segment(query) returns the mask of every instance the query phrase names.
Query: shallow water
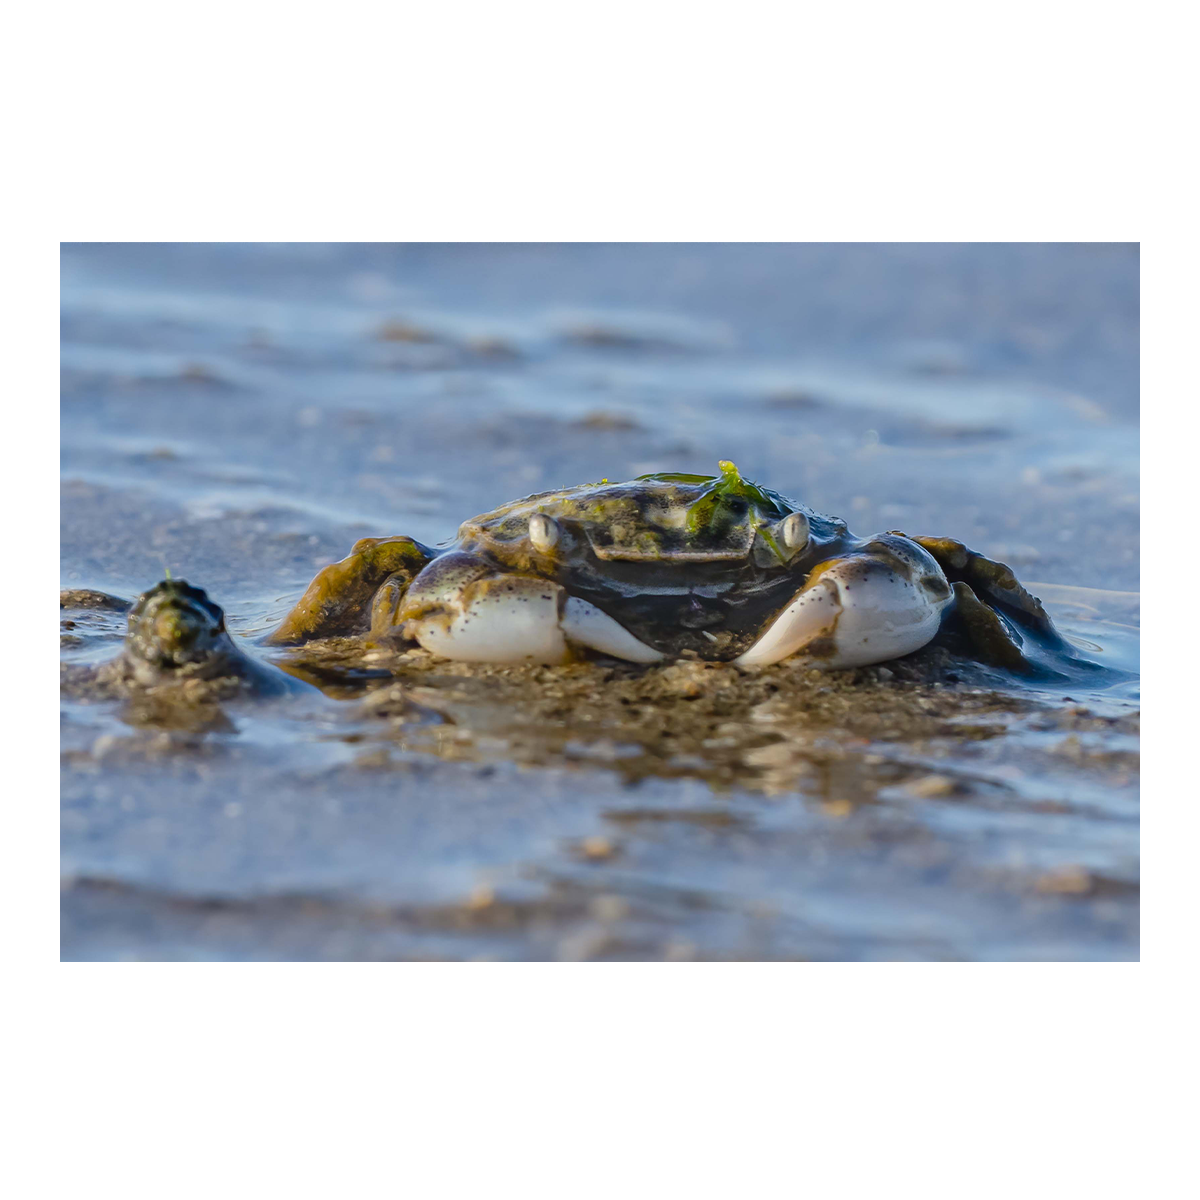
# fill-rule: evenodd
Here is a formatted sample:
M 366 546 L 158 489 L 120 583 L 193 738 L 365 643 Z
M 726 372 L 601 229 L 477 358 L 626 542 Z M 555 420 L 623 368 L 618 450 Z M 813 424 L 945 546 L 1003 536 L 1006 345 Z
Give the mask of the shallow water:
M 233 246 L 65 246 L 62 263 L 62 584 L 134 596 L 170 571 L 210 590 L 236 634 L 253 639 L 280 619 L 314 573 L 361 536 L 403 532 L 437 544 L 467 517 L 530 491 L 660 470 L 713 471 L 717 459 L 866 533 L 889 528 L 956 537 L 1013 566 L 1069 634 L 1097 660 L 1136 673 L 1138 564 L 1137 258 L 1123 246 L 480 246 Z M 1033 691 L 966 667 L 944 681 L 920 655 L 914 667 L 823 683 L 785 666 L 746 680 L 728 669 L 631 673 L 601 665 L 511 672 L 431 668 L 415 658 L 342 664 L 287 700 L 232 707 L 208 725 L 181 729 L 114 704 L 63 700 L 63 957 L 74 958 L 1129 958 L 1138 956 L 1137 687 L 1129 677 L 1101 691 Z M 66 661 L 97 661 L 116 650 L 123 623 L 111 614 L 67 613 Z

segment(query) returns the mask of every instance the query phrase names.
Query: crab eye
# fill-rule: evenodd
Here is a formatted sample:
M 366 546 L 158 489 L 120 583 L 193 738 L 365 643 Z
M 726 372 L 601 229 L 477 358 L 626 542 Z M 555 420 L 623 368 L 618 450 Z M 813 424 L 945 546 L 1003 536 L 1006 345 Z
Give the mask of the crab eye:
M 545 554 L 552 552 L 559 542 L 560 532 L 558 525 L 553 519 L 541 513 L 536 513 L 531 516 L 529 523 L 529 539 L 535 550 Z
M 782 521 L 778 527 L 778 538 L 790 555 L 797 553 L 807 545 L 810 531 L 809 522 L 803 513 L 797 511 L 792 513 Z
M 783 521 L 781 529 L 781 537 L 784 543 L 789 549 L 798 550 L 808 543 L 809 535 L 809 524 L 805 516 L 800 512 L 793 512 Z

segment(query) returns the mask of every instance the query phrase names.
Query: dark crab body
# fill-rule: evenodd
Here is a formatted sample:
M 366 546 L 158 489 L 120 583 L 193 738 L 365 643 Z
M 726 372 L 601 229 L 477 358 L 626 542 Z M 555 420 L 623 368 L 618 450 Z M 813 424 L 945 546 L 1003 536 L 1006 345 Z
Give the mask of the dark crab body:
M 796 575 L 853 542 L 842 522 L 819 515 L 772 492 L 744 484 L 719 495 L 708 477 L 662 474 L 625 483 L 590 485 L 532 496 L 465 523 L 459 530 L 458 552 L 500 565 L 514 565 L 555 583 L 610 616 L 638 640 L 671 658 L 688 649 L 705 659 L 730 659 L 750 648 L 772 616 L 780 611 L 797 589 Z M 807 533 L 803 547 L 797 535 Z
M 91 672 L 91 678 L 114 693 L 135 693 L 190 684 L 197 685 L 214 696 L 247 692 L 272 694 L 283 687 L 283 676 L 248 657 L 233 641 L 226 628 L 223 610 L 209 598 L 205 591 L 178 579 L 165 579 L 130 603 L 96 592 L 64 592 L 60 600 L 64 607 L 128 610 L 128 631 L 120 655 Z
M 1038 602 L 1019 585 L 1009 570 L 948 539 L 914 538 L 895 532 L 859 539 L 842 523 L 741 478 L 731 463 L 721 463 L 718 477 L 658 473 L 627 482 L 591 484 L 529 496 L 463 523 L 454 546 L 438 552 L 405 537 L 361 540 L 348 558 L 321 571 L 270 641 L 283 645 L 335 634 L 409 637 L 441 657 L 490 662 L 562 662 L 585 648 L 639 663 L 687 655 L 759 667 L 796 654 L 822 667 L 850 667 L 900 657 L 928 643 L 953 613 L 982 658 L 1017 669 L 1028 668 L 1021 630 L 1047 643 L 1062 644 Z

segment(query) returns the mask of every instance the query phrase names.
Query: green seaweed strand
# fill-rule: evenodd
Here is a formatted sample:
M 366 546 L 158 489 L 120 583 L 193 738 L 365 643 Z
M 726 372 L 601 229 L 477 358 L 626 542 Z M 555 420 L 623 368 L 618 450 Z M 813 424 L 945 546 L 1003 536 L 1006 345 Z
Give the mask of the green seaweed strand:
M 662 472 L 636 477 L 640 480 L 710 485 L 701 497 L 689 507 L 686 525 L 688 533 L 693 537 L 721 522 L 720 515 L 730 498 L 739 497 L 748 501 L 751 507 L 749 521 L 751 529 L 759 534 L 781 564 L 789 561 L 772 533 L 769 519 L 764 518 L 763 513 L 783 515 L 790 510 L 780 504 L 777 498 L 753 482 L 743 479 L 734 463 L 723 459 L 718 464 L 719 476 L 705 476 L 673 472 Z
M 733 497 L 745 498 L 752 506 L 774 508 L 771 500 L 758 485 L 743 479 L 734 463 L 723 459 L 718 464 L 720 475 L 714 478 L 713 486 L 689 508 L 687 522 L 688 533 L 694 535 L 709 527 Z M 772 547 L 778 555 L 779 548 Z

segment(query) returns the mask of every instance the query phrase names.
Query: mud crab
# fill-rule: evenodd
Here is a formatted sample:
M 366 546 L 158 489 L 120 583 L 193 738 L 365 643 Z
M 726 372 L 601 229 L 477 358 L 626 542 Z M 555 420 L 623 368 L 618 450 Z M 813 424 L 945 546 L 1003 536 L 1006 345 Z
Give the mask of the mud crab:
M 63 685 L 69 690 L 91 684 L 101 693 L 127 695 L 187 685 L 215 699 L 241 694 L 273 694 L 286 689 L 289 681 L 285 675 L 250 658 L 234 643 L 226 628 L 223 610 L 202 590 L 182 580 L 166 578 L 131 603 L 103 592 L 74 590 L 60 593 L 60 607 L 67 609 L 96 609 L 128 613 L 128 632 L 118 656 L 97 666 L 64 666 Z
M 1007 568 L 946 537 L 910 537 L 898 530 L 860 539 L 840 519 L 825 516 L 741 477 L 733 463 L 722 462 L 715 477 L 660 472 L 617 484 L 606 480 L 519 499 L 463 523 L 452 546 L 437 551 L 405 536 L 361 539 L 346 558 L 321 570 L 268 643 L 287 646 L 320 637 L 367 635 L 378 640 L 410 637 L 434 655 L 467 661 L 560 663 L 587 649 L 641 664 L 688 656 L 760 667 L 797 655 L 817 666 L 840 668 L 878 663 L 912 653 L 951 625 L 977 659 L 1018 671 L 1033 672 L 1046 655 L 1075 657 L 1038 602 Z

